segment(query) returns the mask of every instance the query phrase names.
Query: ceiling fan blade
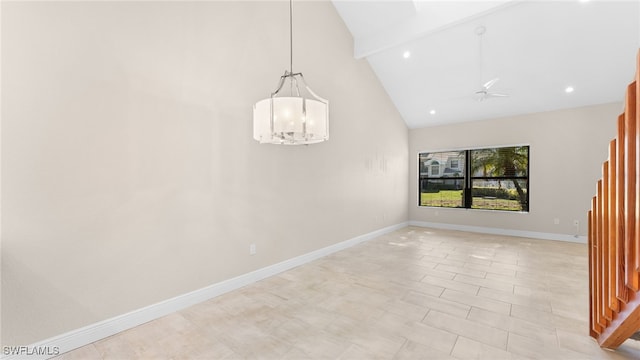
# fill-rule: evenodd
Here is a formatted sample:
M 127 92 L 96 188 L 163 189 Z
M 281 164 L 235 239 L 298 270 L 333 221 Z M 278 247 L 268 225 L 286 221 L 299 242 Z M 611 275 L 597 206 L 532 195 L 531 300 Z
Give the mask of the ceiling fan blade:
M 487 90 L 493 86 L 493 85 L 499 81 L 499 78 L 495 78 L 491 80 L 490 80 L 483 85 L 483 87 L 486 91 Z
M 507 97 L 511 96 L 509 94 L 495 93 L 487 93 L 486 96 L 489 97 Z
M 476 93 L 476 99 L 478 102 L 482 102 L 488 99 L 500 97 L 508 97 L 511 95 L 499 93 L 490 93 L 486 91 L 479 91 L 477 92 Z

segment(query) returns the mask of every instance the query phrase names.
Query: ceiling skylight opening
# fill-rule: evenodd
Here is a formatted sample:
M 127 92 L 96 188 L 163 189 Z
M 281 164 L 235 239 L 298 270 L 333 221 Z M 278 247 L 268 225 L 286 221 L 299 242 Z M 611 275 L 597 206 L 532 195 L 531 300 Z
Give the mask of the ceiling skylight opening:
M 407 59 L 411 56 L 411 52 L 409 51 L 405 51 L 403 54 L 403 58 Z
M 575 89 L 571 86 L 569 86 L 565 88 L 565 93 L 573 93 Z

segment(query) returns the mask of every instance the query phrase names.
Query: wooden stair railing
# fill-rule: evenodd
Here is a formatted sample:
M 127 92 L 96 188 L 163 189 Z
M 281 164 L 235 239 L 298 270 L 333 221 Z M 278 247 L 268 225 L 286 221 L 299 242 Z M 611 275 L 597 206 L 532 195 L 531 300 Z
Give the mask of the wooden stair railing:
M 640 51 L 637 57 L 637 66 L 635 79 L 627 88 L 624 113 L 617 118 L 617 137 L 610 142 L 608 159 L 602 166 L 602 179 L 597 181 L 596 194 L 592 199 L 591 208 L 588 214 L 589 286 L 589 296 L 590 312 L 589 319 L 590 335 L 597 340 L 600 346 L 611 349 L 616 348 L 640 329 L 640 195 L 640 153 Z

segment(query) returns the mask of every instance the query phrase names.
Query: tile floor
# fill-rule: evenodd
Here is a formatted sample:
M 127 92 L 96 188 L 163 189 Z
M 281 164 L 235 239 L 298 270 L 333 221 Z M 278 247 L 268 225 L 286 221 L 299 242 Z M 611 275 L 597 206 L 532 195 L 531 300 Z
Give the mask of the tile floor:
M 64 360 L 83 359 L 417 359 L 640 359 L 640 341 L 628 340 L 615 352 L 600 349 L 588 335 L 587 245 L 412 227 L 408 227 L 132 329 L 60 356 Z

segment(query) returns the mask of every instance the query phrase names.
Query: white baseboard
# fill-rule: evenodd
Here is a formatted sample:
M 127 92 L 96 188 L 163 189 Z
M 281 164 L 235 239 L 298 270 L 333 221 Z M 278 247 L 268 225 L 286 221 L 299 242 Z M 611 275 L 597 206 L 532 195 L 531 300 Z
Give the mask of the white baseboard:
M 12 350 L 8 347 L 3 348 L 0 358 L 4 360 L 27 359 L 31 360 L 40 359 L 48 359 L 52 357 L 78 348 L 164 316 L 245 286 L 328 255 L 391 232 L 408 226 L 409 222 L 405 222 L 380 229 L 297 257 L 230 279 L 137 310 L 50 338 L 31 345 L 13 349 L 14 354 L 7 354 Z
M 587 244 L 587 237 L 583 236 L 562 234 L 538 232 L 495 228 L 474 226 L 440 223 L 417 221 L 409 221 L 409 226 L 427 227 L 439 229 L 454 230 L 490 234 L 511 236 L 560 241 L 580 243 Z

